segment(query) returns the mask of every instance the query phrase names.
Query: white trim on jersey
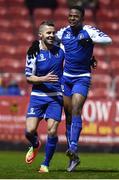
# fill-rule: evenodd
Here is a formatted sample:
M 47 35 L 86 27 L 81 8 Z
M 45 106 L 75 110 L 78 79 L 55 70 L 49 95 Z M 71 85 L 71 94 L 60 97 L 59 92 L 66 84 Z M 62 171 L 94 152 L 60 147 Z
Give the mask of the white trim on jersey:
M 90 37 L 94 43 L 105 44 L 105 45 L 110 44 L 112 43 L 112 39 L 106 34 L 99 29 L 95 27 L 88 25 L 84 25 L 83 29 L 87 31 Z
M 36 67 L 36 57 L 29 59 L 27 55 L 26 58 L 26 67 L 31 68 L 32 68 L 32 71 L 31 75 L 35 75 Z
M 105 44 L 106 45 L 107 44 L 111 44 L 112 43 L 112 39 L 106 34 L 96 27 L 94 27 L 90 25 L 84 25 L 83 27 L 84 31 L 85 29 L 94 43 Z M 71 26 L 69 26 L 69 25 L 65 27 L 60 29 L 61 30 L 57 31 L 56 35 L 61 41 L 64 31 Z
M 67 26 L 63 28 L 62 28 L 58 31 L 56 32 L 56 36 L 61 40 L 64 32 L 66 29 L 70 27 L 71 26 Z
M 63 72 L 63 75 L 69 77 L 91 77 L 91 73 L 85 73 L 77 75 L 73 75 L 65 72 Z
M 31 95 L 43 97 L 52 96 L 62 96 L 63 95 L 62 92 L 55 92 L 49 93 L 35 92 L 31 92 Z

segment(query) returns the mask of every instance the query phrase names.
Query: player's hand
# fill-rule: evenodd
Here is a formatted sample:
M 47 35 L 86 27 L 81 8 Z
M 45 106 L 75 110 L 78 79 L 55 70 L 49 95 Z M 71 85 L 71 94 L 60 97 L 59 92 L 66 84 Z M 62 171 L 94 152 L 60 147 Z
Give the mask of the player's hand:
M 53 72 L 48 73 L 46 76 L 43 76 L 43 81 L 46 82 L 57 82 L 59 78 L 58 77 L 58 76 L 53 74 Z
M 29 59 L 32 58 L 36 57 L 36 56 L 40 51 L 39 45 L 39 41 L 38 40 L 34 40 L 36 41 L 33 41 L 31 46 L 29 48 L 27 52 L 28 57 Z
M 86 38 L 88 39 L 83 38 L 85 39 L 80 39 L 79 41 L 79 45 L 83 46 L 85 48 L 89 47 L 90 44 L 93 43 L 91 38 Z
M 98 68 L 97 67 L 97 61 L 94 56 L 91 58 L 91 67 L 94 69 Z

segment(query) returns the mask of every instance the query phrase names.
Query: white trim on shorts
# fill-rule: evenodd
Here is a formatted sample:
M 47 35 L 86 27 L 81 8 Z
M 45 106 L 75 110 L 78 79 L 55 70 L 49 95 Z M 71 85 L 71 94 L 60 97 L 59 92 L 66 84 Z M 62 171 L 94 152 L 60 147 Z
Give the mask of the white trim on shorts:
M 69 77 L 91 77 L 91 73 L 85 73 L 77 75 L 74 75 L 64 72 L 63 75 Z
M 49 93 L 35 92 L 31 92 L 31 95 L 44 97 L 51 96 L 60 96 L 58 95 L 62 96 L 64 94 L 61 92 L 55 92 Z

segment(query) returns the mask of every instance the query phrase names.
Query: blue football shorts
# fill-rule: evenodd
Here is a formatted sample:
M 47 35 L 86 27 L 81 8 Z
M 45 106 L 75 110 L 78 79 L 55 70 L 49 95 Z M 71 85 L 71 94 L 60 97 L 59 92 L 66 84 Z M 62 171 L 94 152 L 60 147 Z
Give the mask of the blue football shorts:
M 62 81 L 62 90 L 64 95 L 67 96 L 71 96 L 76 93 L 80 94 L 85 97 L 87 97 L 88 92 L 91 84 L 91 77 L 71 77 L 63 76 Z
M 30 100 L 28 108 L 26 117 L 28 118 L 29 117 L 34 117 L 46 119 L 46 120 L 50 118 L 55 120 L 57 121 L 61 121 L 62 110 L 63 104 L 63 97 L 61 96 L 45 97 L 41 97 L 32 95 L 30 98 Z

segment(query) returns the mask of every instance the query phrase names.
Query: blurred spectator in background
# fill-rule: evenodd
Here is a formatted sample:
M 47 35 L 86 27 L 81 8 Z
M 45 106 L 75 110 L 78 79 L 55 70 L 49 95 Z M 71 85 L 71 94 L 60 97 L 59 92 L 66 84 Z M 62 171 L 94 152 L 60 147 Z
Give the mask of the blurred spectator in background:
M 69 7 L 74 6 L 72 5 L 83 6 L 83 8 L 90 9 L 91 9 L 93 18 L 93 20 L 96 24 L 96 15 L 99 8 L 99 0 L 67 0 L 67 3 Z
M 21 95 L 21 92 L 19 87 L 16 81 L 14 80 L 12 80 L 8 86 L 7 88 L 7 92 L 6 95 L 12 96 L 16 95 L 14 96 L 17 96 Z
M 6 95 L 6 90 L 3 84 L 3 81 L 1 76 L 0 78 L 0 96 L 5 95 Z

